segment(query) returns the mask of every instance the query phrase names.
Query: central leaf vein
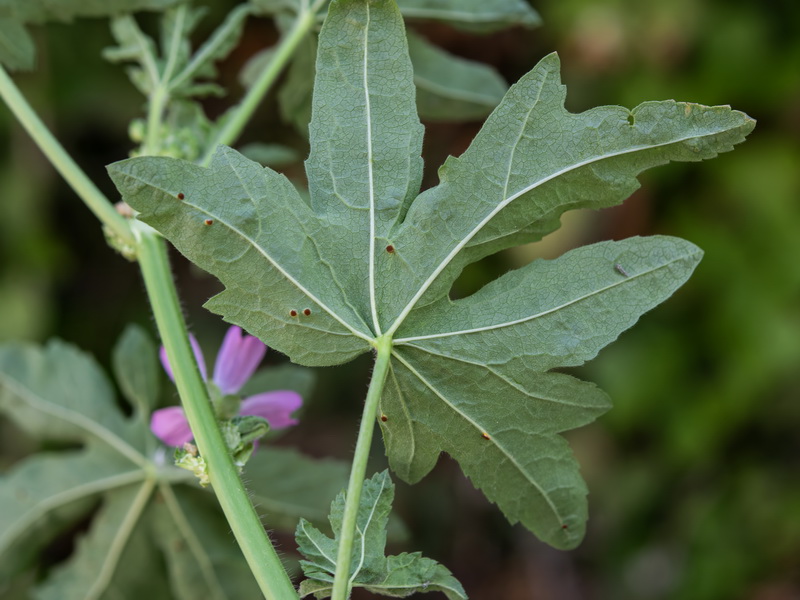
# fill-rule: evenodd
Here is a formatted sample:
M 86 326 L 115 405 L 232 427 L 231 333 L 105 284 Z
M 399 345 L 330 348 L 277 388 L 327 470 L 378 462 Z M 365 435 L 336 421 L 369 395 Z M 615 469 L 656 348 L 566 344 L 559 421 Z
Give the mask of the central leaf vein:
M 378 316 L 376 303 L 375 258 L 375 242 L 376 232 L 375 221 L 376 217 L 374 178 L 371 102 L 368 77 L 369 61 L 369 34 L 371 13 L 368 3 L 366 10 L 367 20 L 364 29 L 363 80 L 364 89 L 367 144 L 367 166 L 369 190 L 370 237 L 369 244 L 369 284 L 370 306 L 375 334 L 379 337 L 382 333 Z

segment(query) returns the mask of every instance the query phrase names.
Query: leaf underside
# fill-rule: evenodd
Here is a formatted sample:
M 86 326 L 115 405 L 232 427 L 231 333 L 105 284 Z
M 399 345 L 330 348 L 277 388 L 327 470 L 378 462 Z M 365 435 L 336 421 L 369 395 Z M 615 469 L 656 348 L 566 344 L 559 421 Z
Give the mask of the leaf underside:
M 394 496 L 394 486 L 386 470 L 365 481 L 358 509 L 356 537 L 353 547 L 349 580 L 353 587 L 362 587 L 374 593 L 394 597 L 405 597 L 420 592 L 442 591 L 450 600 L 466 600 L 466 595 L 461 585 L 445 567 L 417 553 L 406 553 L 386 557 L 387 526 Z M 302 582 L 300 588 L 301 598 L 313 594 L 318 600 L 331 596 L 346 496 L 340 492 L 331 505 L 330 520 L 334 535 L 333 540 L 304 520 L 300 521 L 295 532 L 299 549 L 306 559 L 300 562 L 307 579 Z
M 574 547 L 584 535 L 587 493 L 569 448 L 559 433 L 588 423 L 608 408 L 608 398 L 594 386 L 550 369 L 583 364 L 687 280 L 702 254 L 689 242 L 662 236 L 596 244 L 507 273 L 467 299 L 450 301 L 449 288 L 466 265 L 505 248 L 537 240 L 557 228 L 564 211 L 618 205 L 637 188 L 640 171 L 671 161 L 700 161 L 731 149 L 754 127 L 754 120 L 728 107 L 709 107 L 672 101 L 645 103 L 632 110 L 610 105 L 575 114 L 566 111 L 557 55 L 549 55 L 510 89 L 463 156 L 449 158 L 440 170 L 440 184 L 420 194 L 422 132 L 415 105 L 413 69 L 409 60 L 402 16 L 393 2 L 334 1 L 320 35 L 310 132 L 311 152 L 306 164 L 311 200 L 305 200 L 283 176 L 221 146 L 209 169 L 172 159 L 142 158 L 115 163 L 108 170 L 126 201 L 191 260 L 220 279 L 226 289 L 205 305 L 304 365 L 337 365 L 371 349 L 377 336 L 393 336 L 392 366 L 381 404 L 381 425 L 391 466 L 405 481 L 417 481 L 431 469 L 445 450 L 512 522 L 518 521 L 559 549 Z

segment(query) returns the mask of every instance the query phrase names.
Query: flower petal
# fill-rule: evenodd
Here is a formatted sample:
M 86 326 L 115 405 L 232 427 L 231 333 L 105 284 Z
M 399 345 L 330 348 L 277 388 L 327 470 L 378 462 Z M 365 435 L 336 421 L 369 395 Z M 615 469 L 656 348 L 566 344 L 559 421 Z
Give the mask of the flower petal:
M 174 406 L 157 410 L 152 413 L 150 425 L 151 430 L 165 445 L 178 447 L 191 440 L 193 436 L 183 409 L 178 406 Z
M 272 429 L 281 429 L 298 424 L 298 420 L 291 417 L 291 413 L 302 406 L 302 398 L 297 392 L 286 390 L 281 390 L 258 394 L 247 398 L 242 403 L 239 414 L 245 416 L 250 415 L 263 417 L 268 421 Z
M 204 357 L 201 349 L 194 335 L 189 334 L 189 339 L 199 370 L 204 381 L 207 380 L 207 372 Z M 165 347 L 161 346 L 159 354 L 162 365 L 170 379 L 174 382 L 174 377 L 172 369 L 168 359 Z
M 253 374 L 263 358 L 267 350 L 266 345 L 257 338 L 248 335 L 244 335 L 241 328 L 232 325 L 226 334 L 217 357 L 214 370 L 213 380 L 223 394 L 236 394 Z

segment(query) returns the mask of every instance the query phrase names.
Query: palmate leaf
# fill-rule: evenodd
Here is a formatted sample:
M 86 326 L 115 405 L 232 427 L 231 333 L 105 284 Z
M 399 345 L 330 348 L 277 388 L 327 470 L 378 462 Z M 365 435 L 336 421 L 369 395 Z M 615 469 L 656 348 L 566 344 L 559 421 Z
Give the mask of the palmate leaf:
M 356 535 L 350 571 L 350 582 L 353 587 L 362 587 L 374 593 L 394 597 L 406 597 L 418 592 L 442 591 L 451 600 L 466 600 L 466 595 L 461 585 L 445 567 L 417 553 L 407 553 L 386 557 L 385 550 L 387 535 L 386 529 L 394 496 L 394 486 L 386 470 L 365 481 L 359 504 Z M 308 579 L 301 583 L 300 592 L 301 598 L 312 594 L 319 599 L 328 598 L 331 594 L 345 503 L 345 495 L 342 491 L 331 504 L 330 519 L 335 538 L 331 539 L 303 519 L 298 523 L 296 534 L 299 550 L 307 558 L 300 563 Z
M 472 480 L 513 522 L 518 520 L 556 548 L 574 547 L 583 535 L 586 516 L 585 488 L 565 441 L 557 433 L 588 423 L 609 407 L 607 397 L 595 386 L 549 370 L 584 363 L 688 279 L 702 253 L 690 243 L 664 236 L 598 244 L 570 252 L 555 261 L 538 261 L 503 276 L 473 296 L 453 302 L 446 294 L 465 265 L 504 248 L 537 240 L 558 227 L 561 213 L 576 208 L 600 208 L 620 203 L 639 186 L 636 177 L 644 169 L 671 161 L 698 161 L 729 150 L 755 126 L 751 118 L 728 107 L 708 107 L 671 101 L 645 103 L 631 111 L 610 105 L 574 115 L 565 110 L 557 56 L 548 56 L 511 88 L 464 155 L 449 159 L 440 171 L 441 184 L 419 195 L 422 131 L 415 110 L 413 78 L 400 13 L 393 1 L 341 0 L 332 4 L 320 35 L 307 170 L 311 198 L 307 203 L 283 176 L 250 161 L 230 149 L 220 147 L 209 169 L 173 159 L 141 158 L 114 164 L 108 170 L 126 201 L 192 261 L 217 276 L 227 288 L 206 305 L 305 365 L 335 365 L 373 348 L 378 337 L 393 338 L 391 370 L 381 403 L 383 432 L 391 467 L 410 483 L 427 474 L 443 450 L 455 457 Z
M 55 567 L 37 587 L 33 597 L 43 600 L 84 600 L 88 598 L 172 598 L 190 600 L 202 594 L 216 600 L 257 597 L 258 588 L 212 495 L 196 487 L 192 474 L 165 464 L 165 454 L 148 428 L 150 413 L 159 395 L 156 347 L 143 330 L 129 327 L 115 348 L 113 361 L 120 387 L 134 408 L 132 418 L 123 417 L 110 384 L 94 360 L 66 343 L 53 341 L 43 349 L 21 344 L 0 345 L 0 412 L 39 441 L 69 443 L 73 449 L 36 454 L 22 460 L 0 477 L 0 596 L 35 565 L 38 554 L 57 537 L 91 516 L 91 523 L 67 561 Z M 346 484 L 346 467 L 337 461 L 315 461 L 291 450 L 264 447 L 252 459 L 253 469 L 244 471 L 270 526 L 291 530 L 301 517 L 323 522 L 328 499 Z M 270 384 L 308 390 L 309 380 L 297 367 L 280 369 L 271 377 L 262 376 L 260 392 L 271 390 Z M 323 484 L 325 499 L 309 494 L 309 481 Z

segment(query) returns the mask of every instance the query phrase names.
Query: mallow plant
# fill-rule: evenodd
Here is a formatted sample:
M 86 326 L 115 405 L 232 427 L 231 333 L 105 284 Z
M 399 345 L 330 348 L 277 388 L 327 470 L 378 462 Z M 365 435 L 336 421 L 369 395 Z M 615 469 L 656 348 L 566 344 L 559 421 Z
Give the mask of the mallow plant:
M 524 0 L 254 0 L 236 7 L 206 41 L 195 48 L 188 42 L 204 10 L 188 2 L 135 0 L 36 2 L 6 0 L 0 4 L 0 59 L 9 69 L 30 67 L 34 57 L 28 24 L 79 17 L 110 17 L 115 44 L 104 57 L 124 66 L 146 101 L 146 113 L 131 124 L 132 157 L 107 166 L 122 200 L 116 206 L 100 192 L 53 137 L 4 71 L 0 71 L 0 92 L 12 112 L 103 225 L 111 246 L 139 265 L 163 348 L 162 360 L 177 388 L 182 407 L 161 408 L 157 346 L 141 328 L 128 328 L 117 344 L 112 361 L 117 384 L 130 410 L 121 411 L 113 388 L 93 359 L 61 340 L 40 347 L 10 343 L 0 347 L 0 411 L 50 450 L 20 460 L 0 481 L 0 587 L 41 599 L 132 598 L 348 598 L 355 587 L 396 598 L 435 590 L 454 600 L 468 595 L 447 568 L 418 553 L 385 554 L 395 478 L 414 484 L 427 475 L 444 452 L 456 460 L 467 477 L 506 517 L 557 549 L 573 549 L 585 535 L 588 493 L 563 432 L 583 426 L 610 408 L 602 390 L 563 371 L 588 361 L 687 280 L 703 254 L 693 243 L 668 236 L 639 237 L 576 248 L 553 260 L 539 260 L 504 274 L 466 298 L 451 300 L 449 291 L 464 267 L 500 250 L 535 241 L 558 228 L 564 211 L 618 205 L 637 188 L 640 171 L 671 161 L 700 161 L 732 149 L 753 129 L 754 120 L 726 106 L 709 107 L 677 101 L 646 102 L 631 110 L 607 105 L 576 114 L 566 111 L 557 55 L 548 55 L 510 88 L 487 66 L 458 58 L 406 30 L 406 21 L 436 20 L 480 34 L 513 24 L 536 25 L 539 17 Z M 255 373 L 266 345 L 304 367 L 335 366 L 369 353 L 375 359 L 351 466 L 314 460 L 273 444 L 270 430 L 291 426 L 310 384 L 309 371 L 293 365 Z M 225 286 L 205 306 L 231 324 L 210 378 L 186 328 L 167 260 L 164 239 Z M 285 117 L 308 135 L 307 182 L 300 184 L 252 159 L 274 164 L 292 154 L 272 143 L 232 149 L 256 108 L 288 65 L 278 97 Z M 272 16 L 282 34 L 279 44 L 255 56 L 244 70 L 244 97 L 217 120 L 208 119 L 197 99 L 220 92 L 214 64 L 234 48 L 247 17 Z M 467 150 L 439 167 L 439 184 L 421 192 L 423 126 L 423 119 L 487 119 Z M 92 516 L 70 559 L 45 572 L 36 570 L 36 556 L 56 535 Z M 264 529 L 295 527 L 301 570 L 286 570 Z M 367 459 L 376 424 L 380 429 L 390 469 L 368 474 Z M 160 10 L 158 33 L 146 33 L 133 13 Z

